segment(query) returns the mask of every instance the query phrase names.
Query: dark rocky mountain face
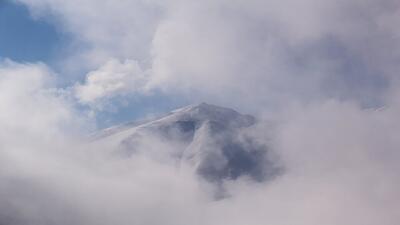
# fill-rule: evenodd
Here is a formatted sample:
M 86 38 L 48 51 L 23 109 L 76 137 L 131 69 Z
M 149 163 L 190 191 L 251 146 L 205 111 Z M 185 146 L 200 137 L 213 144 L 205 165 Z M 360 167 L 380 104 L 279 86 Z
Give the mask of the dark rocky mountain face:
M 234 180 L 244 176 L 249 177 L 255 181 L 261 182 L 269 179 L 279 174 L 280 168 L 267 145 L 258 143 L 252 136 L 245 132 L 257 123 L 254 117 L 241 114 L 233 110 L 204 103 L 199 105 L 191 106 L 173 111 L 168 116 L 136 126 L 126 126 L 110 129 L 95 142 L 107 141 L 112 143 L 116 146 L 117 152 L 126 157 L 133 157 L 137 154 L 146 154 L 156 158 L 162 156 L 174 161 L 179 165 L 185 164 L 202 178 L 211 183 L 221 184 L 226 180 Z

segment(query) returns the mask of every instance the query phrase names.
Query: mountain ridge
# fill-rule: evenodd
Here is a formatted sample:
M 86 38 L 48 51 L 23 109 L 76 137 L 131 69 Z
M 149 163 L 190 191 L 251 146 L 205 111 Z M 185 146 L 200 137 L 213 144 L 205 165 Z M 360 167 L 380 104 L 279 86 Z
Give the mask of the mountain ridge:
M 256 118 L 250 115 L 244 115 L 232 109 L 204 103 L 191 105 L 174 110 L 164 116 L 141 123 L 129 123 L 107 129 L 93 141 L 102 142 L 106 145 L 111 144 L 111 149 L 124 157 L 133 157 L 138 154 L 144 154 L 159 160 L 171 160 L 180 165 L 184 164 L 189 166 L 193 171 L 208 182 L 220 184 L 227 180 L 234 180 L 245 175 L 256 181 L 261 182 L 269 179 L 275 175 L 279 169 L 272 159 L 269 147 L 264 144 L 258 143 L 255 137 L 247 134 L 246 130 L 252 128 L 257 122 Z

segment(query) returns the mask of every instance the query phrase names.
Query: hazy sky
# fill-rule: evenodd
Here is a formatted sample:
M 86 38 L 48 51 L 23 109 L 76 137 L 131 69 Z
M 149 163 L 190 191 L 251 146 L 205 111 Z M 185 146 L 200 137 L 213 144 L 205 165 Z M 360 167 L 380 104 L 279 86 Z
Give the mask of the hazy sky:
M 396 225 L 400 223 L 400 179 L 399 175 L 400 93 L 399 79 L 400 63 L 400 2 L 395 0 L 79 0 L 0 0 L 0 128 L 0 224 L 188 224 L 211 225 L 222 224 L 323 225 Z M 150 117 L 184 105 L 203 101 L 236 109 L 259 117 L 261 122 L 253 131 L 253 137 L 270 146 L 280 157 L 286 168 L 285 174 L 268 184 L 257 184 L 244 180 L 227 182 L 226 187 L 232 198 L 214 202 L 192 174 L 144 157 L 121 160 L 110 157 L 103 148 L 93 149 L 82 143 L 85 135 L 97 129 L 134 119 Z M 162 149 L 156 142 L 152 147 Z

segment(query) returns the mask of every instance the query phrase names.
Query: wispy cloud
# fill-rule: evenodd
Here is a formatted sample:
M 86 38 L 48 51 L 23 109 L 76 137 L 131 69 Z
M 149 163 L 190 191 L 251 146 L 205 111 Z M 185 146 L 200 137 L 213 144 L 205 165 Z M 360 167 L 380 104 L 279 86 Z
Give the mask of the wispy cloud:
M 147 78 L 144 71 L 140 67 L 136 61 L 131 60 L 127 60 L 124 62 L 120 62 L 115 59 L 111 59 L 96 71 L 92 71 L 87 74 L 86 80 L 83 84 L 79 84 L 74 87 L 74 91 L 77 98 L 83 103 L 94 105 L 101 104 L 101 100 L 105 100 L 119 95 L 125 95 L 135 93 L 141 93 L 145 92 L 145 87 Z

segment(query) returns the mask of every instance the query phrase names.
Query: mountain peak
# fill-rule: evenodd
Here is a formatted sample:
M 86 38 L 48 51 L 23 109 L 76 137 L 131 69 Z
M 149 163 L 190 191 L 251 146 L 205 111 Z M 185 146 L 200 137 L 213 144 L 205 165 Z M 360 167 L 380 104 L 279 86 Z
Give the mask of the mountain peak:
M 276 173 L 275 163 L 271 162 L 267 146 L 260 144 L 251 136 L 247 135 L 246 130 L 255 123 L 255 118 L 249 115 L 244 115 L 232 109 L 205 103 L 194 105 L 175 110 L 161 118 L 138 125 L 132 125 L 110 130 L 97 141 L 103 147 L 109 145 L 124 156 L 133 157 L 137 154 L 145 154 L 164 161 L 172 160 L 180 165 L 189 165 L 199 175 L 209 182 L 220 184 L 225 180 L 231 180 L 246 175 L 258 181 L 268 179 Z
M 232 109 L 219 106 L 203 102 L 195 105 L 190 105 L 186 107 L 172 111 L 171 117 L 180 120 L 189 120 L 201 122 L 208 121 L 216 122 L 228 125 L 250 126 L 255 123 L 255 117 L 248 115 L 243 115 Z
M 205 103 L 207 102 L 203 102 L 198 104 L 193 104 L 177 109 L 171 112 L 181 112 L 198 111 L 198 110 L 205 111 L 234 111 L 234 110 L 227 108 L 211 104 Z

